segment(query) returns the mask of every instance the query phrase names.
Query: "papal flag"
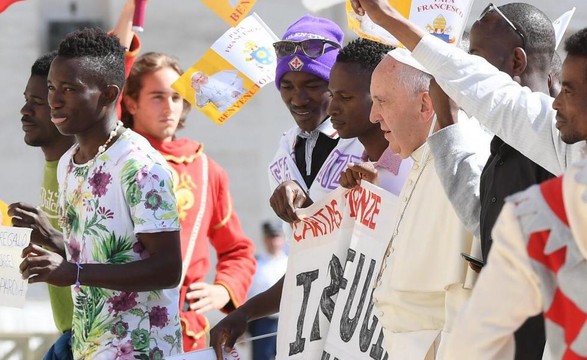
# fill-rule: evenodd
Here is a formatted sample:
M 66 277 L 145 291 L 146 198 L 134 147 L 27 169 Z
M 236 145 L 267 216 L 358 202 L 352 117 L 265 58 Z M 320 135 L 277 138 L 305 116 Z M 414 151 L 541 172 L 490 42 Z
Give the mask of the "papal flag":
M 388 0 L 388 3 L 396 9 L 405 17 L 423 29 L 449 43 L 458 44 L 466 25 L 473 1 L 474 0 L 455 0 L 447 1 L 425 0 Z M 353 10 L 350 1 L 347 1 L 346 7 L 348 24 L 349 28 L 355 32 L 359 36 L 391 45 L 396 46 L 400 45 L 399 41 L 385 30 L 373 22 L 367 15 L 361 16 L 357 15 Z
M 202 57 L 179 78 L 172 86 L 183 98 L 218 124 L 222 124 L 244 106 L 258 91 L 262 87 L 274 81 L 275 77 L 276 59 L 273 43 L 279 39 L 258 16 L 254 13 L 223 34 Z
M 202 2 L 216 13 L 221 18 L 231 26 L 235 26 L 249 14 L 257 0 L 202 0 Z

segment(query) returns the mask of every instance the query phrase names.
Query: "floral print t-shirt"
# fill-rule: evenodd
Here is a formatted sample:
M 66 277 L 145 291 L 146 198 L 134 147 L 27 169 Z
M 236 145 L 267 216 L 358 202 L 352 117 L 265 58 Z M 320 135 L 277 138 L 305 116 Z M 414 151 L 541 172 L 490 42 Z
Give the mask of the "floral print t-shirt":
M 175 199 L 172 189 L 172 177 L 165 161 L 143 137 L 127 129 L 106 151 L 93 161 L 80 165 L 74 164 L 72 157 L 75 146 L 63 155 L 59 162 L 58 171 L 62 224 L 68 261 L 81 264 L 91 263 L 122 264 L 141 260 L 149 256 L 135 234 L 180 230 Z M 179 293 L 178 288 L 141 292 L 126 292 L 82 285 L 79 289 L 73 288 L 74 303 L 72 349 L 75 359 L 160 359 L 173 354 L 181 353 L 181 329 L 178 315 Z

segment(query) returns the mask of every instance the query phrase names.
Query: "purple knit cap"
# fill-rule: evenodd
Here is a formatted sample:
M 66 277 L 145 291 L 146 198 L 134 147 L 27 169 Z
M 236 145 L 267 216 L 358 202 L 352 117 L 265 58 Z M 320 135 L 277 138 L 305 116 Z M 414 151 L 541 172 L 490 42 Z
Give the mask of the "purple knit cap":
M 314 60 L 303 54 L 299 48 L 297 53 L 278 59 L 277 64 L 275 82 L 278 89 L 280 88 L 280 81 L 284 74 L 290 71 L 301 71 L 313 74 L 329 82 L 331 68 L 335 62 L 340 49 L 327 45 L 324 54 Z M 301 41 L 314 38 L 330 40 L 337 43 L 342 46 L 343 38 L 344 34 L 340 27 L 332 21 L 327 19 L 310 15 L 305 15 L 289 26 L 281 40 Z

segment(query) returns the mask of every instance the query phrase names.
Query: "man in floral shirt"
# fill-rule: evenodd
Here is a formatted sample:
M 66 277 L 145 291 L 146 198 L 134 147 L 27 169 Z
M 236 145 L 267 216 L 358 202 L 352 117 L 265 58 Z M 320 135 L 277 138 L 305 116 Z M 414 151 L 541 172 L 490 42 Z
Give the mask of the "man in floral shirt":
M 177 288 L 181 273 L 181 259 L 178 217 L 170 172 L 164 159 L 139 135 L 122 127 L 116 116 L 116 101 L 124 84 L 124 49 L 115 37 L 95 29 L 86 29 L 68 35 L 61 44 L 48 76 L 49 101 L 52 121 L 63 135 L 75 135 L 77 143 L 62 156 L 58 168 L 58 179 L 60 187 L 60 222 L 64 238 L 53 238 L 55 253 L 32 244 L 23 251 L 22 274 L 32 282 L 45 282 L 60 286 L 73 286 L 74 304 L 72 346 L 74 359 L 158 359 L 181 352 L 181 330 L 178 317 L 179 292 Z

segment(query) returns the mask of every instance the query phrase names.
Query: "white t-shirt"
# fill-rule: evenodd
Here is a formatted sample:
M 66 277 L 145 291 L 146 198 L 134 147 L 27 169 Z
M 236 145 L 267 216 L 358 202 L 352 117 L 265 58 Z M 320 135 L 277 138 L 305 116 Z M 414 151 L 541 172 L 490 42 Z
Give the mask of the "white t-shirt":
M 180 230 L 175 198 L 172 189 L 172 177 L 164 159 L 154 150 L 144 138 L 130 130 L 126 130 L 112 145 L 91 164 L 75 165 L 72 160 L 73 148 L 67 151 L 60 160 L 58 168 L 58 179 L 60 186 L 60 208 L 66 210 L 64 234 L 67 257 L 69 262 L 121 264 L 137 261 L 149 256 L 137 238 L 136 233 L 149 233 Z M 178 316 L 179 292 L 177 288 L 140 292 L 125 292 L 81 285 L 79 292 L 73 291 L 74 302 L 72 347 L 75 358 L 106 358 L 118 353 L 141 356 L 157 353 L 166 356 L 182 352 L 181 329 Z

